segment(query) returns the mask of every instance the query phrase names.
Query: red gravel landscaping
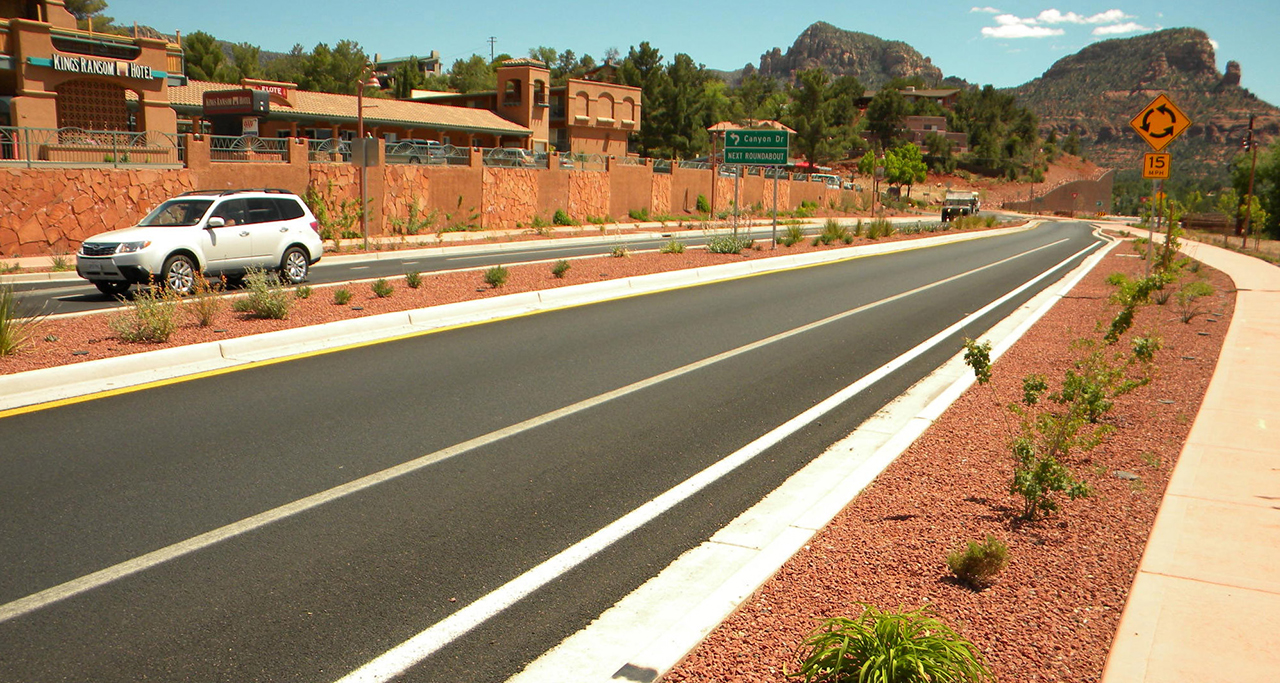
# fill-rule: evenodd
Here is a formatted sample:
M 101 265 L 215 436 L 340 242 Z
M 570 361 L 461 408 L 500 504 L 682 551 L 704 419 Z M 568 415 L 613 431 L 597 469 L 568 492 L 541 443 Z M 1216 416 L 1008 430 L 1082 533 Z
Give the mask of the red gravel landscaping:
M 1078 357 L 1067 342 L 1084 337 L 1101 339 L 1096 325 L 1113 317 L 1106 276 L 1117 271 L 1141 277 L 1145 263 L 1121 244 L 996 364 L 991 385 L 971 387 L 913 446 L 664 679 L 669 683 L 784 681 L 784 667 L 796 668 L 796 646 L 823 618 L 859 615 L 859 601 L 885 608 L 931 606 L 939 617 L 977 645 L 1000 681 L 1097 681 L 1100 677 L 1114 633 L 1166 485 L 1211 377 L 1234 309 L 1234 285 L 1226 275 L 1206 267 L 1200 269 L 1216 292 L 1199 304 L 1208 313 L 1181 323 L 1176 301 L 1140 308 L 1131 331 L 1120 343 L 1153 330 L 1163 341 L 1154 382 L 1118 399 L 1104 419 L 1118 430 L 1093 452 L 1074 456 L 1068 464 L 1094 488 L 1093 496 L 1067 503 L 1049 518 L 1024 524 L 1014 519 L 1022 501 L 1008 492 L 1013 462 L 1007 445 L 1015 419 L 992 398 L 991 386 L 1004 404 L 1021 396 L 1021 377 L 1034 372 L 1057 378 Z M 945 553 L 968 540 L 980 540 L 992 533 L 1009 547 L 1010 565 L 989 588 L 976 593 L 952 579 L 945 564 Z M 1137 474 L 1138 480 L 1118 479 L 1116 471 Z

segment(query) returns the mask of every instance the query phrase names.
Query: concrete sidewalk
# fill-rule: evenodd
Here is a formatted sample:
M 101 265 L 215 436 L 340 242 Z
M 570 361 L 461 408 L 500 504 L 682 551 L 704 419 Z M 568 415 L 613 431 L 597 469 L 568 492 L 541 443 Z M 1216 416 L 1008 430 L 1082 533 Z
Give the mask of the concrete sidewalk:
M 1272 682 L 1280 680 L 1280 267 L 1224 249 L 1184 240 L 1184 253 L 1231 276 L 1238 289 L 1235 311 L 1216 369 L 1166 492 L 1120 622 L 1102 679 L 1104 683 L 1227 683 Z

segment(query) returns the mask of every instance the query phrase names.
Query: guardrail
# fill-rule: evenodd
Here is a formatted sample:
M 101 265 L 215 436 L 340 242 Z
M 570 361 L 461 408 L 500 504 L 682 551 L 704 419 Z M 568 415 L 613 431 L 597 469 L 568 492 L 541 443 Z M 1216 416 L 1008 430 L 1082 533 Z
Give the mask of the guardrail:
M 488 148 L 483 151 L 482 155 L 483 165 L 491 167 L 526 168 L 547 168 L 549 157 L 545 154 L 540 156 L 533 151 L 520 148 Z
M 654 159 L 653 162 L 652 169 L 654 173 L 669 174 L 671 173 L 674 165 L 672 160 L 666 159 Z
M 178 165 L 184 159 L 180 136 L 158 132 L 102 131 L 70 127 L 54 129 L 15 127 L 0 127 L 0 165 L 42 165 L 110 166 L 133 165 Z
M 289 162 L 289 138 L 263 138 L 251 135 L 242 136 L 206 136 L 210 144 L 210 161 L 215 162 L 242 162 L 285 163 Z
M 561 168 L 569 170 L 602 172 L 607 170 L 607 156 L 599 154 L 571 153 L 569 154 L 562 154 L 560 158 Z
M 678 166 L 682 168 L 704 170 L 711 170 L 711 164 L 706 162 L 688 161 L 681 161 Z
M 622 156 L 620 157 L 615 157 L 615 164 L 623 166 L 644 166 L 646 163 L 646 159 L 638 157 L 628 156 Z

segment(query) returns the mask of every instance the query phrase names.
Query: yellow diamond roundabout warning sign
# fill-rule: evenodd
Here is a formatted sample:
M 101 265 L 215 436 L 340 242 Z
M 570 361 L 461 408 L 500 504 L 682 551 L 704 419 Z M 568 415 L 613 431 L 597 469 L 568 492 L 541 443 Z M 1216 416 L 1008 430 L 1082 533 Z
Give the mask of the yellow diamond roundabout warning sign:
M 1192 123 L 1191 119 L 1186 115 L 1165 95 L 1161 94 L 1129 122 L 1131 126 L 1156 152 L 1161 150 L 1186 130 Z

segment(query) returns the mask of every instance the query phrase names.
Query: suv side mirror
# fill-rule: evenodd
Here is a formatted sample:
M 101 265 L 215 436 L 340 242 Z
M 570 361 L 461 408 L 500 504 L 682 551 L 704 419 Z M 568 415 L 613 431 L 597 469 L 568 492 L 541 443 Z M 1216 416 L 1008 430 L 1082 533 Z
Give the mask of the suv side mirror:
M 216 216 L 209 219 L 206 225 L 207 228 L 214 228 L 221 227 L 225 226 L 225 220 L 221 217 Z

